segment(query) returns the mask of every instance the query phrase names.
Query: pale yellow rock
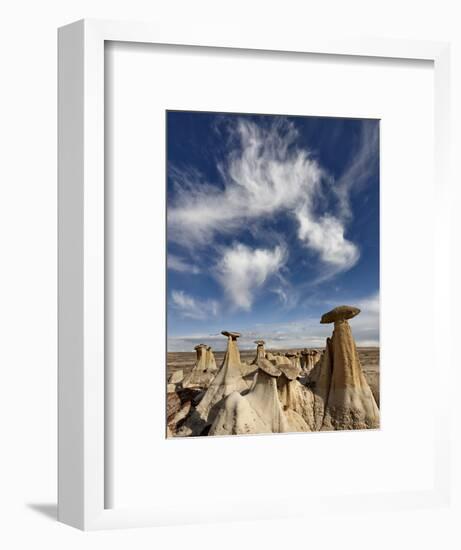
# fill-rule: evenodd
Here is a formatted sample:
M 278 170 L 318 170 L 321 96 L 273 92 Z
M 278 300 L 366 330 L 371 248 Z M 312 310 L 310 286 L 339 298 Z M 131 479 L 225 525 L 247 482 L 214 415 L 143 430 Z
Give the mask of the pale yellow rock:
M 223 330 L 222 334 L 228 337 L 227 350 L 221 367 L 214 379 L 212 381 L 197 409 L 201 416 L 211 422 L 214 418 L 212 410 L 215 405 L 225 397 L 235 391 L 239 392 L 248 389 L 248 383 L 243 379 L 242 374 L 240 355 L 239 349 L 237 343 L 237 338 L 241 335 Z M 212 418 L 208 419 L 211 413 Z
M 258 340 L 254 342 L 257 344 L 256 355 L 252 363 L 252 364 L 256 365 L 258 363 L 259 359 L 265 358 L 266 356 L 265 347 L 265 342 L 262 340 Z
M 326 343 L 326 347 L 321 360 L 312 370 L 309 375 L 309 384 L 312 389 L 314 396 L 314 431 L 319 431 L 322 426 L 327 402 L 328 398 L 331 380 L 332 363 L 331 356 L 331 339 L 327 338 Z
M 206 367 L 207 371 L 211 373 L 216 373 L 218 370 L 218 366 L 217 368 L 216 362 L 211 346 L 208 346 L 206 352 Z
M 277 380 L 277 385 L 279 394 L 279 398 L 286 414 L 290 416 L 292 424 L 297 423 L 298 431 L 311 431 L 314 421 L 313 405 L 314 401 L 312 392 L 301 384 L 298 380 L 303 373 L 302 369 L 291 361 L 288 356 L 285 363 L 279 364 L 277 368 L 281 370 L 282 374 Z M 298 414 L 302 418 L 302 423 L 297 417 Z
M 265 433 L 304 432 L 311 430 L 300 414 L 294 410 L 283 407 L 279 397 L 277 383 L 282 377 L 288 380 L 285 375 L 280 369 L 265 358 L 261 358 L 258 363 L 258 370 L 254 386 L 245 396 L 234 392 L 225 400 L 224 404 L 220 409 L 208 435 L 260 434 Z M 284 364 L 288 373 L 292 376 L 294 367 L 290 362 Z
M 259 369 L 254 387 L 245 397 L 234 391 L 225 401 L 217 415 L 208 435 L 226 435 L 247 434 L 278 433 L 291 431 L 289 423 L 283 411 L 278 397 L 276 377 L 269 374 L 274 367 L 265 358 L 268 364 L 264 369 Z M 281 375 L 279 370 L 277 376 Z
M 242 361 L 240 365 L 240 369 L 242 376 L 246 379 L 250 378 L 252 379 L 254 375 L 257 371 L 257 366 L 253 363 L 249 364 L 243 361 Z
M 350 319 L 354 317 L 360 313 L 360 309 L 353 306 L 343 305 L 344 306 L 339 306 L 322 315 L 320 323 L 324 324 L 333 323 L 338 321 L 342 321 Z
M 321 352 L 317 350 L 313 349 L 304 349 L 301 353 L 301 367 L 306 374 L 309 374 L 318 362 L 321 356 Z
M 196 362 L 191 372 L 183 381 L 183 388 L 198 388 L 207 387 L 217 372 L 216 364 L 213 353 L 210 347 L 204 344 L 200 344 L 194 347 L 196 354 Z
M 301 371 L 302 369 L 301 370 L 300 356 L 296 353 L 289 353 L 291 352 L 285 354 L 285 355 L 291 362 L 291 363 Z
M 274 365 L 274 363 L 264 358 L 261 358 L 258 362 L 258 372 L 262 371 L 271 376 L 277 379 L 280 375 L 281 377 L 282 372 L 278 367 Z
M 170 375 L 169 383 L 172 384 L 178 384 L 182 382 L 184 378 L 184 374 L 182 369 L 181 369 L 172 373 L 171 377 Z
M 358 429 L 379 428 L 379 410 L 370 388 L 362 371 L 358 354 L 349 323 L 344 320 L 335 322 L 335 326 L 332 339 L 333 368 L 329 393 L 322 429 Z
M 283 364 L 285 363 L 287 359 L 286 357 L 279 354 L 275 355 L 271 361 L 274 365 L 278 365 Z
M 314 407 L 314 397 L 311 391 L 305 387 L 295 378 L 289 378 L 284 374 L 277 379 L 277 385 L 280 401 L 286 415 L 291 415 L 290 424 L 298 424 L 298 429 L 293 431 L 311 431 L 315 428 Z M 299 421 L 298 416 L 301 418 L 302 422 Z
M 167 386 L 167 393 L 174 393 L 176 390 L 176 385 L 174 384 L 170 384 L 170 382 Z
M 257 344 L 256 355 L 253 361 L 249 365 L 245 362 L 241 362 L 241 368 L 242 376 L 248 381 L 249 379 L 252 383 L 256 374 L 258 369 L 257 363 L 260 358 L 265 358 L 265 352 L 264 345 L 266 343 L 262 340 L 258 340 L 254 342 Z
M 322 322 L 334 322 L 334 328 L 332 338 L 327 340 L 327 346 L 321 362 L 311 371 L 310 384 L 314 393 L 314 409 L 316 429 L 327 430 L 362 429 L 378 428 L 380 420 L 379 410 L 370 388 L 366 380 L 361 367 L 359 357 L 350 326 L 347 320 L 358 314 L 359 310 L 350 306 L 341 306 L 322 316 Z
M 242 367 L 240 358 L 240 354 L 237 343 L 238 333 L 223 331 L 222 334 L 228 337 L 227 348 L 223 362 L 218 372 L 212 380 L 203 397 L 198 406 L 191 413 L 184 424 L 178 432 L 180 436 L 200 435 L 206 427 L 212 424 L 225 398 L 233 392 L 240 392 L 249 389 L 251 382 L 244 379 L 242 375 Z

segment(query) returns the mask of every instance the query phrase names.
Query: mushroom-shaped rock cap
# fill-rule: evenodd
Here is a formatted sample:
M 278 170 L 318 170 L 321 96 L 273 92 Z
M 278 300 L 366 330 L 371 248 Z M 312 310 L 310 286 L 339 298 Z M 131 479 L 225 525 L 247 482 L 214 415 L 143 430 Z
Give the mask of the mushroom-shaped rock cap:
M 263 340 L 257 340 L 253 342 L 258 345 L 258 346 L 266 344 L 265 343 L 265 341 Z
M 297 378 L 301 372 L 299 368 L 291 363 L 285 363 L 277 366 L 280 371 L 285 375 L 287 379 L 291 381 Z
M 296 357 L 297 355 L 297 354 L 292 352 L 288 352 L 284 355 L 289 358 Z
M 242 335 L 241 334 L 236 332 L 226 331 L 222 331 L 221 334 L 228 337 L 233 338 L 231 339 L 235 340 Z
M 264 358 L 259 358 L 257 364 L 258 368 L 260 369 L 270 376 L 274 377 L 278 377 L 281 375 L 281 371 L 278 367 L 274 366 L 271 362 Z
M 207 345 L 205 344 L 199 344 L 193 348 L 196 350 L 203 348 L 207 348 Z
M 332 323 L 338 321 L 350 319 L 354 317 L 360 313 L 360 309 L 352 306 L 342 305 L 344 306 L 339 306 L 326 313 L 322 315 L 320 323 L 325 324 Z

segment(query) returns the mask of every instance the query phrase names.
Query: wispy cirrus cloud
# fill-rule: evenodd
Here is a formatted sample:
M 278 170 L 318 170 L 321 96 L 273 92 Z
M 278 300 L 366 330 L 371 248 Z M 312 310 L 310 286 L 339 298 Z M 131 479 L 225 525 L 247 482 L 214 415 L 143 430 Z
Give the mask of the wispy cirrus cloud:
M 192 296 L 181 290 L 173 290 L 171 293 L 171 304 L 174 310 L 175 310 L 184 318 L 188 318 L 198 320 L 204 320 L 217 315 L 219 311 L 219 303 L 214 300 L 198 300 Z
M 179 272 L 191 274 L 198 274 L 202 272 L 199 267 L 191 263 L 180 257 L 170 253 L 167 258 L 167 268 Z
M 297 144 L 298 133 L 294 125 L 282 119 L 268 127 L 264 127 L 240 118 L 230 129 L 233 144 L 224 160 L 218 164 L 222 180 L 218 186 L 208 183 L 196 172 L 173 169 L 170 174 L 176 188 L 176 199 L 170 206 L 168 215 L 169 235 L 172 240 L 194 248 L 212 244 L 215 236 L 219 234 L 230 234 L 243 226 L 257 227 L 261 223 L 280 213 L 288 215 L 298 226 L 298 238 L 330 275 L 349 269 L 358 261 L 360 254 L 358 246 L 346 238 L 346 228 L 349 215 L 348 198 L 355 177 L 366 162 L 367 154 L 358 152 L 358 160 L 349 167 L 348 174 L 338 183 L 336 191 L 339 207 L 337 212 L 327 199 L 325 190 L 334 183 L 310 152 Z
M 353 192 L 360 190 L 371 175 L 376 171 L 379 164 L 379 127 L 373 120 L 363 120 L 361 126 L 361 131 L 357 141 L 356 150 L 344 172 L 334 186 L 333 190 L 339 201 L 339 214 L 345 221 L 352 217 L 352 213 L 350 199 Z

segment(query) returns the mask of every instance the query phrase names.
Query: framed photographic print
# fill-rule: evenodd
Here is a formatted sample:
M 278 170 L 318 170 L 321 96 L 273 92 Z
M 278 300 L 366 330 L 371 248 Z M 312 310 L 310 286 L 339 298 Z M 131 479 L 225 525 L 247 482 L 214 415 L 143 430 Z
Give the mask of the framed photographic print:
M 182 27 L 173 31 L 152 25 L 84 20 L 59 30 L 59 520 L 79 528 L 90 529 L 300 516 L 312 518 L 320 507 L 333 511 L 439 506 L 449 495 L 449 437 L 446 420 L 450 404 L 442 398 L 451 358 L 440 320 L 450 316 L 449 186 L 448 167 L 449 78 L 448 45 L 394 40 L 332 41 L 317 37 L 274 37 L 262 31 L 253 36 Z M 274 483 L 274 473 L 298 462 L 296 483 Z M 193 491 L 194 506 L 177 496 Z
M 167 111 L 167 350 L 168 356 L 167 437 L 277 433 L 379 428 L 379 120 L 203 112 Z M 361 313 L 363 322 L 355 324 L 357 335 L 352 334 L 349 320 Z M 243 333 L 218 329 L 222 326 L 244 327 Z

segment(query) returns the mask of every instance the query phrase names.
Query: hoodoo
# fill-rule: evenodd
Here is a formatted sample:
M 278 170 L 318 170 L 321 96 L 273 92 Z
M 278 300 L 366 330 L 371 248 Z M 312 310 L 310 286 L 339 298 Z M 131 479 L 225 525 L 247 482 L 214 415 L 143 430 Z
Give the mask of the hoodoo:
M 237 342 L 238 337 L 240 337 L 240 333 L 225 331 L 221 333 L 228 338 L 227 349 L 222 365 L 207 390 L 197 409 L 201 417 L 205 419 L 210 423 L 213 421 L 214 417 L 213 407 L 230 394 L 235 391 L 239 392 L 248 389 L 248 383 L 244 380 L 242 376 L 240 354 Z
M 379 427 L 379 410 L 362 370 L 356 346 L 348 320 L 361 313 L 359 309 L 351 306 L 340 306 L 330 311 L 322 316 L 320 323 L 334 323 L 334 330 L 331 338 L 327 339 L 327 345 L 321 361 L 312 371 L 309 381 L 315 395 L 314 402 L 314 409 L 316 429 L 325 430 L 364 429 Z
M 279 353 L 276 353 L 271 360 L 272 364 L 277 365 L 281 364 L 285 364 L 287 358 Z
M 258 363 L 259 359 L 265 358 L 265 341 L 263 340 L 257 340 L 253 343 L 257 344 L 256 355 L 252 363 L 252 364 L 256 365 Z
M 308 359 L 309 353 L 307 349 L 306 348 L 301 351 L 301 367 L 306 374 L 310 373 L 309 372 L 309 368 Z
M 255 385 L 247 395 L 243 396 L 236 392 L 229 395 L 220 409 L 209 431 L 209 435 L 253 434 L 266 433 L 278 433 L 298 430 L 298 426 L 291 427 L 289 421 L 282 408 L 278 395 L 276 379 L 283 373 L 264 357 L 258 360 L 258 371 Z
M 303 372 L 300 367 L 288 361 L 278 365 L 277 368 L 283 373 L 277 380 L 277 385 L 280 401 L 293 431 L 311 431 L 314 426 L 314 398 L 311 391 L 300 383 L 298 379 Z
M 306 374 L 309 374 L 315 366 L 319 360 L 321 353 L 317 350 L 309 349 L 304 349 L 301 353 L 301 366 L 303 370 Z
M 204 344 L 200 344 L 194 347 L 196 354 L 196 362 L 190 374 L 184 379 L 183 386 L 185 388 L 200 387 L 207 387 L 216 373 L 216 364 L 210 347 Z
M 297 353 L 287 352 L 285 355 L 298 370 L 299 371 L 301 372 L 301 367 L 299 355 Z
M 218 370 L 213 352 L 211 346 L 208 346 L 206 352 L 206 367 L 208 372 L 216 373 Z
M 322 428 L 326 404 L 327 404 L 331 381 L 332 360 L 331 359 L 332 354 L 331 349 L 331 338 L 327 338 L 325 350 L 321 360 L 312 370 L 308 376 L 308 386 L 312 389 L 314 397 L 314 431 L 318 431 Z
M 178 431 L 177 435 L 181 436 L 196 435 L 200 435 L 207 427 L 211 425 L 224 399 L 233 392 L 240 392 L 249 389 L 249 383 L 242 377 L 242 368 L 237 341 L 240 334 L 235 332 L 223 331 L 221 334 L 228 337 L 227 348 L 222 365 L 214 377 L 200 402 L 197 406 L 190 414 L 183 425 Z
M 263 359 L 265 356 L 265 351 L 264 346 L 265 342 L 262 340 L 258 340 L 254 342 L 257 344 L 256 355 L 253 361 L 249 364 L 242 361 L 240 365 L 240 368 L 243 378 L 248 381 L 253 381 L 254 378 L 258 369 L 257 364 L 258 359 L 262 357 Z

